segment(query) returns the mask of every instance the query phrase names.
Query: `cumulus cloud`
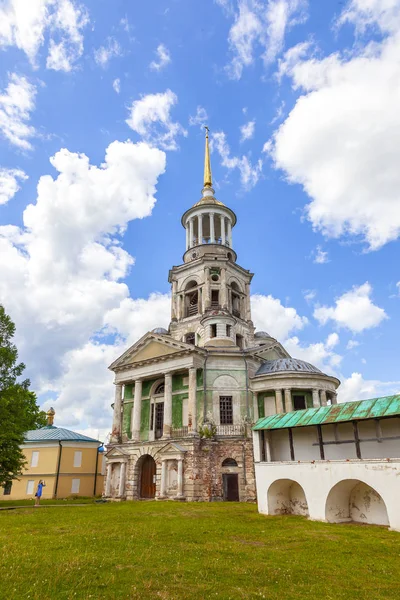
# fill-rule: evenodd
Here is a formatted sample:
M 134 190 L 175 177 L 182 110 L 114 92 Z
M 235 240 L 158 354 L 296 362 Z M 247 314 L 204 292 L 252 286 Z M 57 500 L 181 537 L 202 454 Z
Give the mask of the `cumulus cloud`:
M 133 101 L 130 110 L 130 115 L 126 122 L 133 130 L 143 137 L 145 141 L 159 146 L 166 150 L 176 150 L 178 147 L 176 139 L 179 135 L 187 136 L 187 131 L 177 122 L 172 121 L 170 113 L 175 104 L 179 101 L 177 97 L 169 88 L 163 93 L 149 94 L 141 97 L 143 98 Z
M 302 328 L 308 324 L 308 319 L 299 315 L 295 309 L 291 307 L 287 307 L 283 306 L 280 300 L 270 295 L 267 296 L 259 294 L 251 295 L 251 305 L 253 322 L 258 330 L 264 330 L 280 341 L 285 340 L 292 331 L 304 329 Z
M 9 82 L 4 92 L 0 94 L 0 132 L 9 142 L 22 149 L 27 150 L 32 148 L 32 143 L 28 140 L 35 135 L 35 128 L 28 124 L 35 106 L 36 88 L 24 76 L 20 76 L 12 72 L 9 76 Z
M 171 57 L 169 51 L 164 44 L 160 44 L 157 48 L 155 52 L 158 59 L 152 61 L 150 64 L 150 69 L 153 70 L 159 71 L 168 65 L 171 61 Z
M 194 116 L 190 116 L 189 119 L 189 125 L 191 126 L 198 125 L 203 126 L 207 124 L 208 120 L 208 116 L 207 112 L 205 108 L 199 105 L 196 110 L 196 114 Z
M 240 127 L 241 136 L 241 140 L 239 141 L 243 142 L 250 139 L 254 136 L 255 128 L 255 120 L 253 120 L 248 122 Z
M 395 394 L 400 392 L 400 381 L 395 381 L 383 382 L 379 380 L 366 380 L 359 372 L 353 372 L 350 377 L 342 379 L 341 385 L 338 389 L 338 402 L 345 402 L 366 399 L 383 396 Z
M 236 4 L 228 6 L 227 2 L 218 2 L 225 8 L 225 12 L 228 17 L 234 16 L 234 22 L 229 32 L 228 39 L 230 51 L 233 56 L 231 61 L 227 68 L 228 73 L 232 79 L 240 79 L 244 68 L 253 63 L 256 52 L 261 53 L 264 63 L 268 64 L 274 61 L 276 57 L 283 49 L 285 35 L 288 29 L 306 19 L 307 0 L 237 0 Z
M 237 169 L 239 170 L 241 183 L 245 189 L 250 189 L 256 185 L 262 172 L 262 161 L 260 158 L 254 165 L 248 156 L 244 155 L 240 157 L 235 156 L 231 156 L 230 148 L 226 140 L 226 135 L 223 131 L 212 133 L 212 141 L 213 145 L 221 157 L 221 164 L 230 171 Z
M 19 0 L 5 0 L 0 7 L 0 47 L 14 46 L 23 51 L 27 56 L 33 66 L 37 67 L 37 56 L 41 47 L 49 40 L 48 54 L 46 66 L 50 69 L 70 71 L 78 58 L 83 54 L 83 30 L 89 21 L 87 12 L 83 5 L 73 0 L 30 0 L 26 2 Z
M 85 404 L 91 381 L 78 396 L 72 382 L 77 359 L 85 359 L 93 370 L 92 360 L 105 368 L 107 362 L 114 357 L 114 350 L 103 343 L 105 335 L 111 336 L 110 346 L 129 335 L 125 330 L 117 331 L 118 311 L 121 307 L 127 320 L 129 313 L 123 300 L 129 299 L 129 290 L 123 281 L 135 260 L 122 248 L 121 238 L 129 221 L 150 216 L 154 205 L 157 179 L 165 170 L 165 153 L 144 143 L 120 142 L 115 141 L 108 146 L 103 163 L 99 166 L 91 165 L 87 156 L 62 149 L 50 159 L 58 176 L 43 175 L 39 180 L 36 201 L 24 210 L 22 228 L 11 225 L 0 227 L 0 300 L 17 325 L 17 342 L 22 358 L 26 363 L 35 388 L 40 390 L 42 398 L 54 394 L 74 401 L 74 411 Z M 90 404 L 88 418 L 94 424 L 103 408 L 99 407 L 95 415 Z M 144 315 L 136 320 L 147 326 L 149 318 Z M 161 317 L 152 306 L 155 326 Z M 99 370 L 99 381 L 105 380 Z M 95 356 L 90 358 L 91 348 Z M 69 400 L 65 399 L 66 411 Z
M 284 342 L 284 346 L 291 356 L 303 360 L 312 364 L 324 372 L 330 375 L 338 376 L 337 369 L 342 360 L 342 356 L 334 352 L 333 348 L 338 341 L 329 336 L 325 342 L 319 342 L 308 344 L 302 344 L 297 336 L 293 336 Z M 334 335 L 338 334 L 330 334 Z
M 384 319 L 388 318 L 384 310 L 373 303 L 371 299 L 372 286 L 367 282 L 362 285 L 354 287 L 335 300 L 335 306 L 320 306 L 315 308 L 313 315 L 320 323 L 324 325 L 330 320 L 334 321 L 338 327 L 346 327 L 355 333 L 359 333 L 367 329 L 378 326 Z
M 400 77 L 400 22 L 398 2 L 374 0 L 367 1 L 354 0 L 347 6 L 338 23 L 351 22 L 358 32 L 371 28 L 380 29 L 381 41 L 359 38 L 357 46 L 323 57 L 307 56 L 311 48 L 308 44 L 297 45 L 280 65 L 280 75 L 286 74 L 292 81 L 293 86 L 301 95 L 287 118 L 275 133 L 269 147 L 276 168 L 282 169 L 290 182 L 300 184 L 311 199 L 306 208 L 306 213 L 314 228 L 321 231 L 327 236 L 338 238 L 344 236 L 366 242 L 368 250 L 376 250 L 400 235 L 400 171 L 398 167 L 398 152 L 400 137 L 399 87 L 397 83 Z
M 29 178 L 25 173 L 25 172 L 19 169 L 12 169 L 0 168 L 0 205 L 5 204 L 11 199 L 12 199 L 17 192 L 20 188 L 19 181 L 17 180 L 23 181 Z
M 109 62 L 112 58 L 117 57 L 122 55 L 122 51 L 119 43 L 115 38 L 109 37 L 106 42 L 106 44 L 94 50 L 94 58 L 96 63 L 103 68 L 107 67 Z

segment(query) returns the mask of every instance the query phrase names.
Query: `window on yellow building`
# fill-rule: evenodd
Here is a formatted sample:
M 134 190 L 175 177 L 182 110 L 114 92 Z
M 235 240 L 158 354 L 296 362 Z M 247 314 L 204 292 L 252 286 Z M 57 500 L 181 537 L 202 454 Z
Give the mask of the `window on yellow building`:
M 32 495 L 34 491 L 34 480 L 28 480 L 27 483 L 26 494 L 28 495 Z
M 82 452 L 80 451 L 75 451 L 74 456 L 74 461 L 73 466 L 76 467 L 81 467 L 82 463 Z
M 38 465 L 39 455 L 39 451 L 34 451 L 32 452 L 31 461 L 31 467 L 37 467 Z
M 79 493 L 80 485 L 80 479 L 72 479 L 71 493 L 75 493 L 75 494 Z
M 11 493 L 12 486 L 12 482 L 10 481 L 4 485 L 4 490 L 3 495 L 10 495 Z

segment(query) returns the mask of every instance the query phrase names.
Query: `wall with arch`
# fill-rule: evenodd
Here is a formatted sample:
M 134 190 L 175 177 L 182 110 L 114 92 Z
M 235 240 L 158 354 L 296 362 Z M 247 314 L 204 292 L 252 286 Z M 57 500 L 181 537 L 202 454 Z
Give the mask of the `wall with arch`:
M 256 482 L 259 512 L 268 515 L 287 513 L 298 514 L 307 514 L 304 507 L 307 506 L 309 519 L 330 522 L 353 521 L 363 523 L 389 526 L 391 530 L 400 531 L 400 459 L 367 459 L 365 460 L 350 460 L 270 463 L 262 462 L 255 462 Z M 303 512 L 296 512 L 296 506 L 302 506 Z M 301 495 L 300 490 L 304 492 L 304 500 Z

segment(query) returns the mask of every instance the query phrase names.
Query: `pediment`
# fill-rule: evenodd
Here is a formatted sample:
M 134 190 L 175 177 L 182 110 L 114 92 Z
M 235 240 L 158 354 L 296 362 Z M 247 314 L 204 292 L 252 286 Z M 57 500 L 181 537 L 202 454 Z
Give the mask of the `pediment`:
M 123 367 L 132 366 L 139 363 L 156 360 L 165 357 L 184 352 L 196 350 L 195 346 L 175 340 L 169 336 L 158 334 L 148 333 L 144 336 L 111 364 L 109 368 L 112 370 Z
M 174 442 L 169 442 L 161 449 L 159 453 L 161 457 L 169 457 L 169 456 L 173 457 L 178 455 L 183 456 L 183 455 L 187 450 L 182 446 L 181 445 Z
M 255 350 L 250 353 L 256 357 L 261 358 L 265 360 L 272 360 L 282 358 L 290 358 L 289 354 L 280 343 L 275 342 L 275 343 L 264 347 L 262 346 Z
M 114 458 L 118 458 L 125 459 L 128 457 L 128 453 L 127 453 L 122 449 L 118 447 L 114 447 L 109 450 L 109 451 L 104 454 L 108 458 L 106 459 Z

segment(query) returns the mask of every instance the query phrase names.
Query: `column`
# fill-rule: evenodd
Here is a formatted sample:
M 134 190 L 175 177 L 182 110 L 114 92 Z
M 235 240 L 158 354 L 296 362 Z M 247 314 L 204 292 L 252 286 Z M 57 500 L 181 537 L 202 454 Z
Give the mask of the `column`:
M 186 232 L 186 250 L 188 250 L 190 246 L 189 229 L 188 221 L 187 221 L 185 226 Z
M 164 406 L 164 408 L 163 438 L 170 438 L 172 433 L 172 373 L 166 373 L 165 376 Z
M 177 316 L 177 281 L 173 279 L 172 284 L 172 290 L 171 311 L 171 320 L 176 320 Z
M 198 239 L 198 244 L 202 244 L 203 242 L 203 215 L 201 214 L 199 215 L 198 216 L 198 235 L 199 241 Z
M 197 369 L 192 366 L 189 370 L 189 382 L 188 405 L 188 430 L 189 434 L 197 434 L 197 404 L 196 400 L 197 384 Z
M 253 395 L 253 419 L 255 423 L 259 418 L 258 403 L 258 392 L 254 392 Z
M 246 282 L 245 287 L 245 295 L 246 293 L 245 300 L 245 320 L 250 321 L 251 319 L 251 315 L 250 296 L 250 284 Z
M 337 403 L 337 393 L 335 392 L 331 392 L 331 401 L 332 405 L 336 405 Z
M 228 240 L 228 244 L 232 249 L 232 226 L 231 221 L 228 217 L 227 224 L 228 233 L 227 231 Z
M 327 401 L 326 390 L 322 389 L 320 392 L 321 400 L 321 405 L 323 406 L 327 406 Z
M 266 461 L 268 462 L 272 462 L 271 443 L 271 434 L 269 430 L 266 430 L 265 433 L 265 439 L 266 449 L 265 447 L 266 453 Z
M 181 294 L 179 294 L 178 297 L 178 320 L 180 320 L 184 317 L 183 312 L 183 298 Z
M 312 395 L 313 405 L 314 408 L 319 408 L 320 406 L 319 393 L 318 389 L 314 388 L 312 391 Z
M 210 278 L 210 269 L 207 267 L 204 272 L 205 272 L 205 276 L 204 295 L 204 307 L 203 312 L 208 308 L 210 307 L 211 303 L 211 299 Z
M 182 499 L 183 495 L 183 458 L 179 458 L 178 461 L 177 486 L 178 485 L 177 497 Z
M 120 471 L 119 490 L 119 497 L 123 497 L 124 496 L 125 488 L 126 466 L 126 462 L 122 462 L 121 464 Z
M 214 218 L 214 213 L 210 213 L 209 215 L 210 223 L 210 243 L 214 244 L 215 242 L 215 237 Z
M 189 248 L 192 248 L 194 244 L 194 240 L 193 223 L 193 218 L 190 218 L 189 221 Z
M 222 267 L 221 270 L 221 285 L 220 289 L 221 297 L 220 301 L 222 308 L 227 308 L 228 301 L 227 294 L 226 273 L 226 268 Z
M 222 214 L 220 217 L 221 225 L 221 241 L 222 245 L 226 245 L 225 225 L 225 218 Z
M 283 413 L 283 404 L 282 391 L 281 389 L 277 389 L 278 390 L 275 390 L 276 405 L 276 409 L 277 413 Z
M 287 388 L 285 390 L 285 406 L 286 412 L 292 412 L 293 410 L 293 406 L 291 394 L 291 389 Z
M 167 481 L 167 459 L 163 459 L 165 460 L 162 460 L 161 483 L 160 490 L 160 497 L 162 498 L 166 497 Z
M 136 442 L 140 441 L 141 410 L 142 392 L 142 380 L 137 379 L 135 382 L 134 395 L 133 421 L 132 428 L 132 441 Z
M 105 493 L 106 497 L 109 497 L 111 493 L 111 484 L 112 468 L 112 464 L 110 463 L 107 464 L 106 473 L 106 480 Z
M 115 388 L 115 392 L 114 409 L 113 418 L 112 431 L 110 441 L 112 443 L 119 443 L 121 440 L 122 418 L 122 384 L 116 384 Z

